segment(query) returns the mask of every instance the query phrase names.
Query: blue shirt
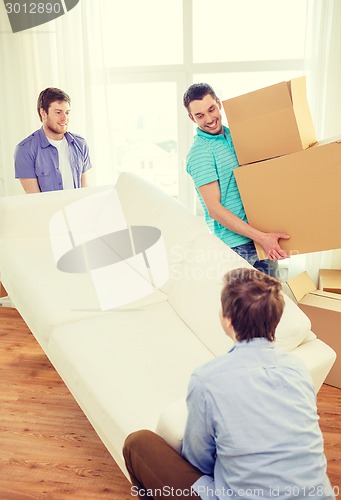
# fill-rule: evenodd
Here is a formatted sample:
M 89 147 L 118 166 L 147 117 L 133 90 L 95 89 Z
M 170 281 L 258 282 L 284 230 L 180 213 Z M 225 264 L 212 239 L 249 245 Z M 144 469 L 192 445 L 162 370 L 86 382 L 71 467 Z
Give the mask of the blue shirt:
M 183 443 L 182 455 L 205 474 L 193 486 L 202 499 L 232 498 L 239 499 L 293 499 L 312 498 L 321 500 L 334 499 L 326 472 L 326 461 L 323 450 L 323 438 L 318 423 L 315 392 L 308 370 L 295 355 L 277 350 L 269 340 L 257 338 L 249 342 L 243 341 L 235 345 L 230 352 L 211 361 L 194 372 L 190 380 L 187 403 L 189 413 Z
M 206 223 L 212 232 L 225 243 L 232 248 L 239 245 L 245 244 L 251 240 L 228 229 L 209 216 L 208 211 L 198 189 L 201 186 L 215 181 L 219 182 L 220 191 L 221 197 L 220 201 L 222 205 L 241 219 L 247 222 L 247 220 L 244 208 L 233 172 L 235 168 L 239 167 L 229 129 L 224 127 L 224 134 L 212 135 L 205 132 L 198 128 L 193 144 L 187 156 L 187 171 L 193 178 L 197 193 L 204 211 Z
M 15 164 L 15 178 L 36 178 L 41 191 L 63 190 L 62 176 L 59 167 L 58 151 L 48 140 L 42 127 L 17 145 L 14 158 Z M 91 167 L 88 147 L 85 140 L 80 136 L 66 132 L 65 137 L 68 143 L 70 154 L 70 162 L 75 188 L 81 188 L 81 175 Z

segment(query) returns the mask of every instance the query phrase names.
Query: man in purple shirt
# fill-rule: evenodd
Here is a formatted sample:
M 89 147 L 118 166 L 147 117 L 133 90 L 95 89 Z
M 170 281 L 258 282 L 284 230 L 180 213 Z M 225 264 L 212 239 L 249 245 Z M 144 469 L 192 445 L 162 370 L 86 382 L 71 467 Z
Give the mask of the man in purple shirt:
M 87 172 L 91 167 L 88 147 L 83 137 L 67 132 L 70 112 L 70 97 L 60 89 L 54 88 L 47 88 L 41 92 L 38 98 L 37 107 L 38 114 L 42 123 L 42 127 L 19 143 L 15 150 L 15 177 L 19 179 L 26 193 L 35 193 L 48 191 L 86 187 L 88 182 Z

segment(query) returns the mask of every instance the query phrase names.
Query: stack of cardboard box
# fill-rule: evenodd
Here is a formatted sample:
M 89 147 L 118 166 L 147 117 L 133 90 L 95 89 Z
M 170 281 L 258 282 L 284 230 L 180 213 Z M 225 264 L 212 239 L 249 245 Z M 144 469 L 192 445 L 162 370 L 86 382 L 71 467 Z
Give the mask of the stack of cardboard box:
M 284 82 L 231 99 L 223 101 L 224 107 L 239 163 L 242 168 L 235 169 L 235 175 L 248 218 L 250 224 L 265 232 L 287 232 L 290 236 L 290 240 L 282 240 L 281 245 L 289 255 L 341 248 L 341 232 L 339 228 L 341 217 L 340 189 L 341 185 L 341 138 L 317 142 L 316 136 L 306 96 L 306 81 L 304 76 L 288 82 Z M 260 258 L 266 258 L 262 248 L 256 245 Z
M 290 239 L 279 242 L 289 255 L 341 248 L 341 205 L 340 201 L 341 185 L 341 138 L 317 142 L 316 136 L 306 96 L 306 83 L 305 76 L 252 92 L 223 102 L 240 167 L 234 171 L 249 223 L 264 232 L 284 232 L 290 234 Z M 306 272 L 287 282 L 299 306 L 310 317 L 313 332 L 335 350 L 340 355 L 325 382 L 341 388 L 341 270 L 320 270 L 319 291 Z M 256 244 L 258 254 L 261 259 L 267 257 L 261 247 Z

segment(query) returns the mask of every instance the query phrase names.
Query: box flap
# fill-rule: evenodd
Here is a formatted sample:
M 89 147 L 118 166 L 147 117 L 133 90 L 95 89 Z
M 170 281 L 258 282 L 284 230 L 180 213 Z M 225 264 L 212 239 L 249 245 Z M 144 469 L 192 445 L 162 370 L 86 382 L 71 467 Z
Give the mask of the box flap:
M 314 125 L 307 100 L 306 89 L 306 77 L 303 76 L 298 78 L 293 79 L 289 82 L 292 101 L 298 128 L 298 132 L 300 136 L 303 149 L 304 149 L 316 143 L 317 141 Z
M 313 295 L 330 299 L 336 300 L 341 302 L 341 295 L 336 293 L 326 291 L 322 290 L 316 290 L 312 292 L 309 293 L 312 295 Z
M 316 292 L 316 291 L 306 295 L 298 304 L 301 309 L 310 317 L 310 315 L 305 308 L 315 308 L 326 311 L 328 313 L 332 312 L 335 313 L 341 313 L 341 300 L 337 299 L 331 298 L 327 292 Z M 313 321 L 312 322 L 312 330 L 318 335 L 317 331 L 315 331 Z M 340 321 L 341 317 L 338 317 L 338 321 Z M 337 331 L 340 332 L 340 326 Z
M 289 81 L 288 84 L 289 89 L 292 101 L 292 103 L 294 106 L 302 102 L 307 100 L 306 97 L 306 77 L 304 76 L 300 76 L 302 77 L 295 78 Z
M 317 290 L 315 284 L 311 279 L 307 272 L 304 272 L 287 281 L 287 283 L 295 298 L 299 303 L 304 297 L 304 296 L 308 294 Z
M 319 276 L 319 284 L 318 288 L 325 291 L 330 292 L 341 294 L 341 269 L 320 269 Z

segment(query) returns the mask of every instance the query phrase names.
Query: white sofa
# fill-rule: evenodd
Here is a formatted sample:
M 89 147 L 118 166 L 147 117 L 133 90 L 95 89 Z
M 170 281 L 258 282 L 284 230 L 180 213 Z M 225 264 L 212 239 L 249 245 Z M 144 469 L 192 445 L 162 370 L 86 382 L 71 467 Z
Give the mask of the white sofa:
M 189 377 L 194 368 L 227 351 L 232 343 L 223 333 L 218 319 L 219 301 L 223 274 L 230 269 L 249 265 L 209 232 L 203 220 L 194 216 L 175 200 L 132 174 L 122 173 L 116 187 L 124 215 L 129 226 L 152 226 L 161 230 L 168 260 L 169 278 L 163 285 L 144 297 L 116 308 L 101 308 L 90 272 L 63 272 L 57 268 L 54 256 L 69 244 L 67 238 L 53 251 L 50 234 L 51 222 L 57 213 L 65 213 L 66 207 L 84 200 L 100 200 L 102 208 L 95 213 L 79 210 L 80 231 L 86 233 L 90 223 L 89 235 L 83 233 L 83 241 L 105 233 L 119 215 L 105 199 L 115 188 L 101 187 L 0 198 L 0 276 L 14 304 L 117 463 L 126 474 L 121 452 L 123 441 L 130 432 L 142 428 L 158 430 L 175 448 L 179 447 L 186 415 L 185 399 Z M 277 346 L 302 358 L 311 373 L 317 392 L 335 360 L 335 352 L 311 333 L 309 320 L 286 295 L 285 312 L 277 329 Z M 75 237 L 69 227 L 71 240 Z M 55 234 L 52 243 L 56 244 Z

